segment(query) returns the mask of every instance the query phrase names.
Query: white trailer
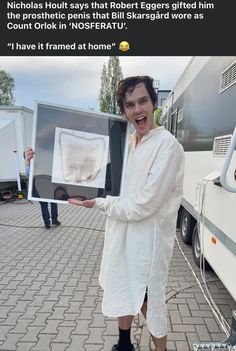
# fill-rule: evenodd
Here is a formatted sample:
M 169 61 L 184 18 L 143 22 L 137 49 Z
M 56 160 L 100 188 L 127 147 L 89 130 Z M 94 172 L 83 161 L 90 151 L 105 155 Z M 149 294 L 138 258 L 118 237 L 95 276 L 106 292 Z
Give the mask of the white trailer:
M 185 169 L 183 202 L 179 212 L 179 224 L 182 240 L 187 244 L 192 244 L 194 261 L 200 266 L 202 256 L 209 263 L 236 302 L 236 281 L 235 277 L 236 257 L 236 153 L 235 149 L 236 143 L 236 113 L 235 109 L 236 97 L 236 56 L 216 57 L 193 57 L 165 102 L 160 121 L 180 142 L 183 146 L 185 151 Z M 236 344 L 236 335 L 233 340 Z
M 30 109 L 23 106 L 0 106 L 0 189 L 5 182 L 13 182 L 17 180 L 16 164 L 17 166 L 18 164 L 20 176 L 25 176 L 25 168 L 26 166 L 25 157 L 28 145 L 31 145 L 32 135 L 33 114 L 33 110 Z

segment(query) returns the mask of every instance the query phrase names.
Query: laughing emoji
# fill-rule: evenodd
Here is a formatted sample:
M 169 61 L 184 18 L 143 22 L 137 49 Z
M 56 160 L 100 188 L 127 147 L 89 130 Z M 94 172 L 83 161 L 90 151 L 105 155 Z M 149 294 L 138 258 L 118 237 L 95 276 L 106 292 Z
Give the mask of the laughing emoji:
M 128 51 L 130 49 L 130 45 L 129 44 L 127 41 L 122 41 L 121 43 L 120 41 L 119 48 L 120 50 L 124 52 Z

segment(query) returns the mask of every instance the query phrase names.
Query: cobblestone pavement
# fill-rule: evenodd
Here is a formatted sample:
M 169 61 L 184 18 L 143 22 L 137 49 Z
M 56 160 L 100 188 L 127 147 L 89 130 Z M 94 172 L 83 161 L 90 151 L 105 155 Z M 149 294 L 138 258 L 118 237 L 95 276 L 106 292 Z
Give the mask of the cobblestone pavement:
M 101 212 L 68 205 L 59 205 L 59 218 L 63 225 L 47 230 L 43 227 L 39 204 L 19 200 L 14 203 L 0 204 L 0 350 L 9 351 L 13 350 L 22 351 L 109 351 L 117 339 L 117 325 L 116 320 L 104 317 L 101 312 L 102 291 L 98 283 L 98 276 L 102 252 L 105 217 Z M 214 340 L 224 340 L 225 336 L 204 297 L 176 241 L 170 269 L 167 294 L 169 326 L 170 330 L 168 337 L 168 350 L 190 351 L 193 343 Z M 230 324 L 232 311 L 236 306 L 229 294 L 213 272 L 209 272 L 206 276 L 209 288 L 219 309 Z M 140 315 L 135 318 L 132 328 L 132 337 L 136 350 L 147 351 L 154 348 L 143 319 Z M 193 262 L 190 248 L 180 243 L 183 251 L 198 275 L 198 271 Z

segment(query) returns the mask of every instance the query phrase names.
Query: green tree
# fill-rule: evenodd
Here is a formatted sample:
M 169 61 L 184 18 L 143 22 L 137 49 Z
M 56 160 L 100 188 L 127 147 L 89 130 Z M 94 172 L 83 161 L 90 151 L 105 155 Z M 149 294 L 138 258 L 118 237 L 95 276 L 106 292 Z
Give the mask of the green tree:
M 15 87 L 14 78 L 8 73 L 3 70 L 0 70 L 0 105 L 14 105 L 15 100 L 13 95 L 13 91 Z
M 100 111 L 105 112 L 116 114 L 120 114 L 119 108 L 116 102 L 116 92 L 118 85 L 119 81 L 123 78 L 122 71 L 120 64 L 119 57 L 114 56 L 110 56 L 108 62 L 103 64 L 103 68 L 101 74 L 101 86 L 99 98 L 100 106 Z

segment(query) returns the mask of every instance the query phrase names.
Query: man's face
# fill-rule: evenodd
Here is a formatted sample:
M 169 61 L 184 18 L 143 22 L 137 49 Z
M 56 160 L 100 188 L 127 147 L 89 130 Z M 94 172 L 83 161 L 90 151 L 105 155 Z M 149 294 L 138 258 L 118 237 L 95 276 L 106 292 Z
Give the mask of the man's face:
M 139 140 L 144 135 L 151 129 L 155 128 L 153 117 L 153 113 L 154 107 L 152 101 L 146 88 L 144 83 L 137 84 L 132 92 L 125 92 L 124 107 L 125 114 L 128 120 L 132 123 L 136 130 Z

